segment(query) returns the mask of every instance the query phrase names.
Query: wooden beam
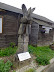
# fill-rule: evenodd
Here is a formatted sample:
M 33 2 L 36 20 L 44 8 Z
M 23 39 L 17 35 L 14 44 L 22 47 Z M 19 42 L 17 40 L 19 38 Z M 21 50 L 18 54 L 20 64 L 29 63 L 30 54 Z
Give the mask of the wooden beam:
M 34 19 L 32 19 L 32 20 L 40 25 L 42 25 L 54 28 L 54 24 L 51 24 L 51 25 L 46 22 Z
M 7 12 L 3 9 L 0 9 L 0 12 Z

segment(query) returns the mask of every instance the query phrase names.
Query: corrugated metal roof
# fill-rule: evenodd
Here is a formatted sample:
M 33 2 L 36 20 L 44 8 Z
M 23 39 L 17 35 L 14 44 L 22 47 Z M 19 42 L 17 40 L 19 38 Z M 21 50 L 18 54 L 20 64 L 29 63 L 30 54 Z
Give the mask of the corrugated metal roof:
M 8 5 L 0 2 L 0 8 L 3 9 L 10 11 L 17 13 L 23 14 L 21 9 Z M 47 18 L 36 14 L 32 14 L 32 18 L 33 16 L 34 18 L 42 20 L 47 22 L 52 23 L 54 24 L 54 22 Z

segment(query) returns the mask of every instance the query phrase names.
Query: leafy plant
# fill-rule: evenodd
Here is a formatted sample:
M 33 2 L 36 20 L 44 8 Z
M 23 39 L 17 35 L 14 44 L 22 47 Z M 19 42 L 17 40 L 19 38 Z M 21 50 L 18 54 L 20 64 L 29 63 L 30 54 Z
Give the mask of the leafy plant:
M 26 72 L 35 72 L 35 70 L 31 68 L 25 71 Z
M 8 45 L 10 45 L 10 47 L 14 48 L 15 47 L 15 43 L 13 42 L 12 42 Z
M 15 70 L 12 72 L 17 72 Z
M 28 51 L 36 56 L 36 59 L 35 59 L 38 63 L 42 65 L 46 65 L 49 64 L 49 60 L 54 57 L 54 51 L 49 48 L 49 46 L 44 46 L 38 47 L 34 47 L 30 45 L 28 47 Z
M 7 61 L 5 64 L 3 60 L 0 60 L 0 72 L 9 72 L 10 69 L 13 64 L 11 63 L 13 62 Z
M 16 53 L 17 47 L 15 46 L 14 48 L 10 47 L 4 49 L 0 49 L 0 56 L 8 56 L 12 55 Z
M 50 64 L 49 59 L 47 57 L 43 56 L 37 56 L 36 61 L 41 65 L 45 65 Z

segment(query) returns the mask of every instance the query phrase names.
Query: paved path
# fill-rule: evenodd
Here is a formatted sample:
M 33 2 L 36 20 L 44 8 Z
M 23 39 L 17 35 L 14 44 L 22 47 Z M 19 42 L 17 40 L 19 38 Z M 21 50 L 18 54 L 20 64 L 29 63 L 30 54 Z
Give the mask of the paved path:
M 54 59 L 53 57 L 50 61 L 50 64 L 45 66 L 43 66 L 37 67 L 39 68 L 35 71 L 40 72 L 54 72 Z
M 54 63 L 52 64 L 44 71 L 42 72 L 54 72 Z
M 54 72 L 54 62 L 47 70 L 47 72 Z

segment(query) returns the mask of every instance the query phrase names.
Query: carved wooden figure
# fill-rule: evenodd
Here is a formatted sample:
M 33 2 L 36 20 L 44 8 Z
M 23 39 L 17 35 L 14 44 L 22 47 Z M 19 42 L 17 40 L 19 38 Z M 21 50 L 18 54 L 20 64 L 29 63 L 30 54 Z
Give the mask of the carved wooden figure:
M 19 52 L 24 52 L 28 51 L 28 48 L 29 36 L 31 30 L 29 29 L 31 29 L 30 26 L 31 28 L 32 19 L 31 15 L 32 13 L 35 9 L 36 8 L 31 9 L 31 7 L 27 10 L 26 6 L 24 5 L 26 4 L 22 4 L 22 8 L 23 16 L 20 21 L 21 24 L 20 25 L 18 33 L 19 37 L 18 38 L 18 52 L 21 53 Z

